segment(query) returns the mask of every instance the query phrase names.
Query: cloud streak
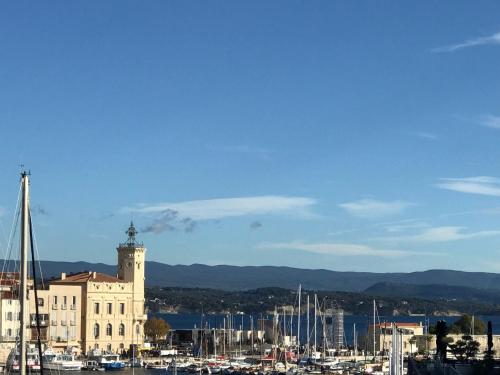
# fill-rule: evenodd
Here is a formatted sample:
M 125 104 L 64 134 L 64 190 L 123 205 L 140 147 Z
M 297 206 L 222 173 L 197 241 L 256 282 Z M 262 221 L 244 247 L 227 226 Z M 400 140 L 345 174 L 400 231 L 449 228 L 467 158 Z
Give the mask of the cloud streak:
M 293 250 L 325 255 L 340 256 L 362 256 L 385 257 L 401 257 L 415 255 L 420 255 L 423 253 L 419 253 L 407 251 L 379 249 L 366 245 L 343 243 L 308 243 L 297 241 L 296 242 L 274 243 L 263 243 L 257 246 L 260 250 Z
M 428 132 L 422 132 L 419 131 L 415 132 L 409 133 L 417 137 L 428 140 L 432 140 L 433 141 L 438 140 L 439 137 L 436 134 Z
M 448 242 L 462 240 L 495 236 L 500 235 L 500 230 L 489 230 L 473 232 L 464 232 L 466 228 L 458 226 L 443 226 L 439 227 L 435 227 L 426 229 L 415 235 L 394 237 L 383 237 L 377 238 L 375 239 L 381 241 L 400 242 Z
M 500 129 L 500 116 L 489 115 L 485 115 L 481 117 L 480 121 L 481 125 L 491 128 L 496 129 Z
M 467 48 L 488 45 L 500 45 L 500 32 L 487 36 L 480 37 L 466 40 L 460 43 L 453 44 L 432 49 L 431 51 L 435 53 L 453 52 Z
M 156 214 L 160 214 L 168 210 L 174 211 L 178 213 L 179 217 L 188 217 L 194 220 L 217 220 L 225 218 L 255 215 L 278 214 L 309 218 L 314 216 L 311 210 L 313 206 L 317 203 L 315 199 L 304 197 L 272 196 L 256 196 L 254 197 L 228 198 L 190 201 L 173 203 L 162 203 L 147 205 L 142 205 L 135 207 L 126 207 L 121 209 L 121 213 Z
M 413 205 L 413 203 L 401 201 L 390 201 L 386 202 L 382 201 L 367 199 L 356 201 L 339 204 L 339 206 L 353 216 L 361 218 L 376 218 L 398 214 L 399 214 L 408 207 Z
M 441 178 L 439 184 L 438 182 L 435 186 L 442 189 L 465 193 L 492 196 L 500 196 L 500 179 L 489 176 L 475 176 L 477 177 L 457 178 Z

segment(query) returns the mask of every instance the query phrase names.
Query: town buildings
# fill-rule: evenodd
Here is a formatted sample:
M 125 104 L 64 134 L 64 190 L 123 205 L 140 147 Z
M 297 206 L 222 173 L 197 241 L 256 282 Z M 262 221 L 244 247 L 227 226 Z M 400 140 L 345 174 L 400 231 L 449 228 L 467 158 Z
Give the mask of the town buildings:
M 144 305 L 145 261 L 146 250 L 142 243 L 136 242 L 136 231 L 132 222 L 127 232 L 128 240 L 117 247 L 117 275 L 113 276 L 91 271 L 85 271 L 73 274 L 62 273 L 60 278 L 51 281 L 47 287 L 38 291 L 37 300 L 42 341 L 56 350 L 73 347 L 74 351 L 85 353 L 95 349 L 118 353 L 128 350 L 132 344 L 144 346 L 144 324 L 147 318 Z M 19 331 L 19 301 L 16 291 L 19 278 L 18 274 L 12 274 L 11 281 L 0 285 L 2 294 L 0 328 L 3 343 L 8 342 L 14 344 Z M 34 289 L 31 287 L 28 293 L 31 335 L 30 339 L 34 341 L 37 337 L 36 322 L 36 311 Z

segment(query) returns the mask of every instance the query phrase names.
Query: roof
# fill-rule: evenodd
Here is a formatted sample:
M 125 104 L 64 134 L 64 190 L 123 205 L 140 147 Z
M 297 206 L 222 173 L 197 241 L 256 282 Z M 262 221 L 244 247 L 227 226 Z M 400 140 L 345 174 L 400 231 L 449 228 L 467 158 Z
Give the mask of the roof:
M 396 322 L 398 323 L 394 323 L 396 327 L 401 328 L 413 328 L 422 327 L 421 323 L 415 322 Z M 391 328 L 392 324 L 393 323 L 387 322 L 383 323 L 377 324 L 374 326 L 377 328 Z M 373 327 L 373 325 L 370 325 L 370 327 Z
M 80 272 L 80 273 L 65 275 L 64 272 L 61 276 L 61 278 L 53 281 L 51 283 L 61 284 L 70 283 L 81 284 L 91 282 L 98 282 L 119 283 L 123 283 L 124 281 L 114 276 L 108 275 L 103 273 L 95 272 Z
M 3 285 L 11 285 L 16 284 L 18 283 L 20 278 L 18 272 L 0 272 L 0 284 Z

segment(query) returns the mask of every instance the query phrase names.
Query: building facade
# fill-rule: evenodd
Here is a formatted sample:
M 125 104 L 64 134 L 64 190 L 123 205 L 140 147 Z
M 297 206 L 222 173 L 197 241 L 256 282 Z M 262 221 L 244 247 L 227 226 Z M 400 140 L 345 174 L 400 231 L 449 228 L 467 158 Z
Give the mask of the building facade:
M 49 289 L 53 288 L 59 292 L 51 294 L 52 302 L 56 307 L 50 310 L 50 318 L 57 316 L 56 323 L 62 325 L 57 327 L 53 330 L 55 337 L 80 342 L 81 351 L 85 353 L 95 349 L 116 353 L 120 353 L 129 349 L 131 345 L 144 346 L 144 324 L 147 318 L 145 311 L 144 285 L 145 281 L 145 254 L 146 250 L 142 243 L 137 243 L 135 237 L 137 232 L 132 222 L 127 232 L 128 236 L 127 242 L 120 244 L 117 249 L 118 263 L 117 262 L 118 276 L 113 276 L 95 272 L 85 272 L 69 275 L 62 274 L 60 279 L 51 282 Z M 70 303 L 76 316 L 71 314 L 70 318 L 77 316 L 74 329 L 65 330 L 68 320 L 63 313 L 67 310 L 66 303 Z M 66 310 L 62 310 L 63 305 Z
M 29 326 L 30 340 L 35 341 L 38 337 L 36 314 L 38 308 L 41 340 L 56 351 L 62 351 L 71 346 L 75 352 L 86 353 L 94 349 L 116 353 L 121 353 L 128 350 L 132 344 L 142 347 L 144 343 L 144 324 L 146 320 L 144 288 L 145 278 L 145 246 L 136 242 L 136 231 L 132 222 L 127 232 L 128 240 L 117 247 L 117 276 L 88 271 L 71 274 L 62 273 L 59 279 L 52 280 L 46 288 L 38 291 L 36 299 L 32 281 L 29 283 L 28 300 Z M 9 343 L 14 344 L 19 334 L 20 308 L 18 293 L 19 277 L 18 273 L 0 273 L 0 343 Z

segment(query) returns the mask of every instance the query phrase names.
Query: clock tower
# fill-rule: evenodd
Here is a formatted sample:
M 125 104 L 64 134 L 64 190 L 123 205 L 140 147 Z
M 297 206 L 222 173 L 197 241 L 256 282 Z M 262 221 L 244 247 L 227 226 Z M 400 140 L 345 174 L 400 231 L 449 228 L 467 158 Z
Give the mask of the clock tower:
M 142 243 L 136 242 L 136 236 L 137 232 L 132 221 L 126 233 L 128 236 L 127 242 L 119 244 L 117 249 L 118 255 L 118 278 L 126 282 L 133 283 L 132 309 L 127 311 L 133 314 L 136 319 L 140 321 L 144 318 L 145 319 L 144 309 L 145 299 L 144 295 L 145 273 L 145 255 L 146 249 Z

